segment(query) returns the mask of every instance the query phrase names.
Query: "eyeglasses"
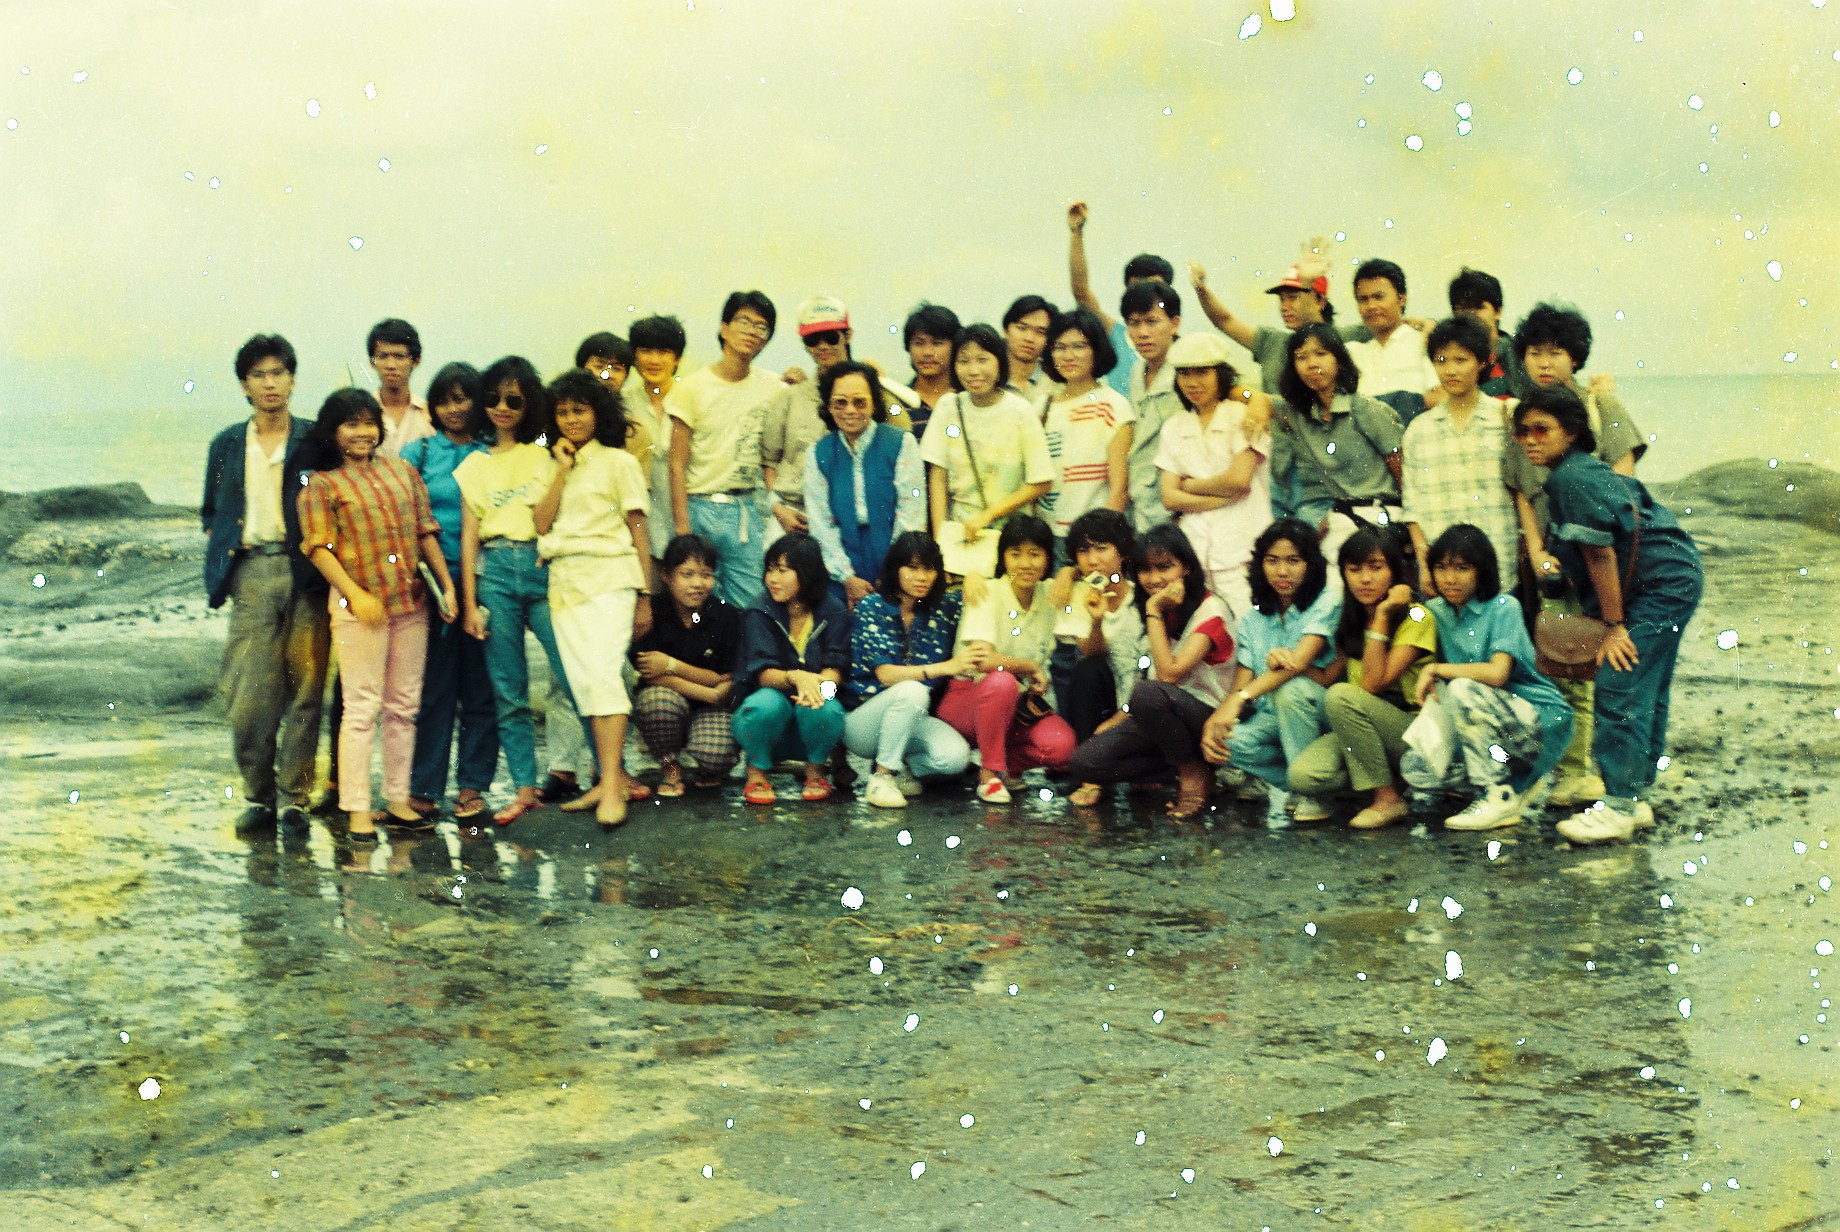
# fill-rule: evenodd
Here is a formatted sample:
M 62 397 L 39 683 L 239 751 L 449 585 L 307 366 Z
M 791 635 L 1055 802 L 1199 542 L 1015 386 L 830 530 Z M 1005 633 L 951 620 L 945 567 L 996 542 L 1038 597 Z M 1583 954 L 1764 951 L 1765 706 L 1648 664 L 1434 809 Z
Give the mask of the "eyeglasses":
M 809 348 L 814 348 L 820 346 L 834 346 L 842 341 L 842 330 L 827 330 L 804 335 L 803 342 Z
M 525 409 L 525 399 L 519 394 L 502 395 L 495 390 L 485 395 L 484 403 L 485 407 L 490 408 L 503 404 L 507 409 L 516 412 L 520 412 Z
M 1517 439 L 1533 439 L 1544 438 L 1554 434 L 1556 427 L 1548 424 L 1519 424 L 1514 427 L 1512 435 Z
M 736 316 L 727 323 L 738 330 L 752 334 L 763 336 L 771 335 L 771 326 L 763 320 L 753 317 Z

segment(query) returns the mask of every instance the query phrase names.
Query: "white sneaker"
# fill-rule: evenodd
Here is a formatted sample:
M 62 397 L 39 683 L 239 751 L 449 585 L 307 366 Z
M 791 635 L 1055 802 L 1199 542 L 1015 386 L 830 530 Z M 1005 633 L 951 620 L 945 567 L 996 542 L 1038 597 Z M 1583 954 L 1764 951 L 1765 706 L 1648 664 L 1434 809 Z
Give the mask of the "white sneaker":
M 1309 823 L 1327 820 L 1333 815 L 1333 810 L 1326 804 L 1315 798 L 1295 793 L 1292 797 L 1292 806 L 1290 813 L 1293 820 L 1300 823 Z
M 1567 775 L 1556 783 L 1546 801 L 1547 806 L 1554 808 L 1573 808 L 1592 803 L 1604 797 L 1605 785 L 1601 777 L 1594 774 Z
M 1554 785 L 1553 775 L 1549 772 L 1532 782 L 1526 790 L 1520 793 L 1517 801 L 1518 809 L 1524 816 L 1528 813 L 1541 813 L 1550 804 Z
M 1638 801 L 1635 808 L 1634 816 L 1635 828 L 1640 829 L 1651 829 L 1655 827 L 1656 821 L 1652 807 L 1645 801 Z
M 1490 788 L 1462 811 L 1446 819 L 1444 825 L 1447 830 L 1460 831 L 1483 831 L 1515 825 L 1521 821 L 1519 804 L 1520 796 L 1508 785 L 1500 784 Z
M 1270 786 L 1267 793 L 1267 804 L 1265 820 L 1266 827 L 1271 830 L 1280 830 L 1289 828 L 1293 823 L 1288 808 L 1291 797 L 1289 792 Z
M 873 807 L 887 809 L 906 808 L 908 798 L 901 792 L 894 775 L 884 772 L 876 772 L 871 774 L 864 792 L 864 801 Z
M 979 799 L 990 804 L 1011 804 L 1011 795 L 1001 778 L 992 778 L 981 783 L 975 791 Z
M 911 799 L 916 798 L 924 794 L 924 787 L 920 780 L 903 768 L 894 775 L 895 784 L 904 796 Z
M 1556 828 L 1559 834 L 1570 842 L 1580 845 L 1629 840 L 1638 826 L 1644 824 L 1640 819 L 1642 806 L 1631 812 L 1624 812 L 1602 799 L 1574 816 L 1558 823 Z M 1652 809 L 1647 816 L 1652 825 Z

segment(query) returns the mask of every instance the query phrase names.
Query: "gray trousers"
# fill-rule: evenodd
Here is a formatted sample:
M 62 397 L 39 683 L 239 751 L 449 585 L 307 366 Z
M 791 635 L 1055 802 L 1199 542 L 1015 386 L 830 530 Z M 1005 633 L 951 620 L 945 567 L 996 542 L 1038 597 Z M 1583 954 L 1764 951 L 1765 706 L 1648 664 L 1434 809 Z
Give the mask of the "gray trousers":
M 249 803 L 263 805 L 307 804 L 314 784 L 322 700 L 330 648 L 329 620 L 325 596 L 297 592 L 286 555 L 244 557 L 237 565 L 231 588 L 232 609 L 219 686 L 227 700 L 234 754 Z

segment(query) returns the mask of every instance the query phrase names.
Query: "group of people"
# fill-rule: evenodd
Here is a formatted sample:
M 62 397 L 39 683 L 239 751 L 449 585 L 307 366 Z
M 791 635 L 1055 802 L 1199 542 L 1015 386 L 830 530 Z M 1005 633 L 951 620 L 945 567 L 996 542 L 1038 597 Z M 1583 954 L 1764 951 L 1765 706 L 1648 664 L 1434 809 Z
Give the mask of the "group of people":
M 1271 826 L 1346 816 L 1354 829 L 1380 829 L 1416 812 L 1463 831 L 1510 826 L 1541 807 L 1579 810 L 1557 826 L 1574 843 L 1624 839 L 1653 822 L 1650 791 L 1665 757 L 1671 671 L 1704 580 L 1693 542 L 1633 474 L 1646 445 L 1607 381 L 1582 382 L 1592 331 L 1575 309 L 1540 303 L 1507 334 L 1499 281 L 1466 268 L 1449 283 L 1449 318 L 1408 318 L 1405 272 L 1385 259 L 1358 265 L 1352 284 L 1361 324 L 1336 325 L 1326 263 L 1310 250 L 1271 287 L 1282 326 L 1254 326 L 1221 303 L 1196 265 L 1188 281 L 1213 330 L 1185 331 L 1171 263 L 1147 253 L 1128 262 L 1116 319 L 1092 292 L 1084 252 L 1085 205 L 1069 209 L 1071 308 L 1022 295 L 993 327 L 923 303 L 905 321 L 908 383 L 854 358 L 847 306 L 818 295 L 796 317 L 813 372 L 770 372 L 755 362 L 779 323 L 766 294 L 738 290 L 722 306 L 716 362 L 680 373 L 687 335 L 676 318 L 652 315 L 582 342 L 573 367 L 546 383 L 523 357 L 441 367 L 420 399 L 409 389 L 422 344 L 406 321 L 381 321 L 367 339 L 378 390 L 336 390 L 312 423 L 288 413 L 297 357 L 284 338 L 258 334 L 238 352 L 235 371 L 254 412 L 211 442 L 203 505 L 211 604 L 232 603 L 225 684 L 250 817 L 305 822 L 330 648 L 335 647 L 333 794 L 354 839 L 430 823 L 455 778 L 457 819 L 482 817 L 502 753 L 514 796 L 490 816 L 501 827 L 592 779 L 566 806 L 618 826 L 632 800 L 724 784 L 740 759 L 749 804 L 776 801 L 775 768 L 798 765 L 802 800 L 830 798 L 837 770 L 856 758 L 867 804 L 890 809 L 975 767 L 978 799 L 1003 805 L 1030 769 L 1064 777 L 1073 806 L 1098 805 L 1113 784 L 1172 785 L 1171 818 L 1198 817 L 1224 779 L 1263 787 Z M 1602 639 L 1574 679 L 1554 679 L 1533 637 L 1541 619 L 1603 622 Z M 549 778 L 540 780 L 525 634 L 550 665 Z M 625 774 L 630 719 L 659 771 L 652 785 Z M 383 810 L 373 811 L 370 764 L 381 733 Z

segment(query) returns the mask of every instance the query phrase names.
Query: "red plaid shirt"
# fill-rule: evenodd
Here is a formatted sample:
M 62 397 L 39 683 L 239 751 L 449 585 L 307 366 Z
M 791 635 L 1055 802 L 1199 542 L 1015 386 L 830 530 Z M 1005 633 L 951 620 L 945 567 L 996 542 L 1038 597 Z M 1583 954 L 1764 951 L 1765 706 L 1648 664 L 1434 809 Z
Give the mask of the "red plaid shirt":
M 380 455 L 365 464 L 339 466 L 334 470 L 314 473 L 297 498 L 303 550 L 309 557 L 320 546 L 331 550 L 354 582 L 380 600 L 391 617 L 413 613 L 422 602 L 424 587 L 418 573 L 421 535 L 439 535 L 439 526 L 432 515 L 426 489 L 416 469 L 396 458 Z

